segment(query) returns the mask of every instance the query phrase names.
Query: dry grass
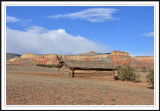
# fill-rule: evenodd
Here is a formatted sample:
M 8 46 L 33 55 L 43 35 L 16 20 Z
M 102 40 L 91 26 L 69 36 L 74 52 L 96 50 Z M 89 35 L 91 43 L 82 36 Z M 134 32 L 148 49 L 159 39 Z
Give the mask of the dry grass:
M 33 66 L 7 66 L 6 91 L 6 104 L 9 105 L 153 105 L 154 103 L 154 91 L 153 89 L 149 89 L 147 88 L 147 84 L 144 78 L 147 74 L 143 73 L 141 77 L 142 81 L 143 82 L 137 83 L 118 81 L 113 80 L 112 77 L 100 77 L 70 78 L 66 78 L 58 77 L 57 70 L 56 68 L 48 68 Z

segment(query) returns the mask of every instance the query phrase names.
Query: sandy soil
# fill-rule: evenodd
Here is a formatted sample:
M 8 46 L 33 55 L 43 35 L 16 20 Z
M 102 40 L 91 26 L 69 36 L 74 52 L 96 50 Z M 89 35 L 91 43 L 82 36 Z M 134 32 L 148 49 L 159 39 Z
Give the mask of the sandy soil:
M 57 73 L 58 72 L 56 68 L 48 68 L 33 66 L 16 66 L 12 65 L 7 67 L 6 82 L 6 104 L 9 105 L 154 105 L 154 90 L 147 88 L 149 86 L 146 82 L 145 77 L 148 73 L 141 73 L 141 82 L 137 83 L 122 81 L 116 81 L 111 77 L 107 76 L 99 77 L 87 77 L 79 78 L 81 77 L 71 78 L 59 77 Z

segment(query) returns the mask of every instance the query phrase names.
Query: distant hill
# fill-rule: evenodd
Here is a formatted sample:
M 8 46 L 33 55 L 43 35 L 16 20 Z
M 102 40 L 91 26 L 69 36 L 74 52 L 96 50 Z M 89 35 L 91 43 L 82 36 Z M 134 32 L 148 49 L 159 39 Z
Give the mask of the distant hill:
M 97 54 L 93 51 L 91 51 L 87 53 L 76 54 L 79 55 L 93 55 Z
M 93 51 L 89 51 L 91 52 L 78 54 L 76 55 L 101 55 L 105 54 L 109 55 L 111 53 L 96 53 Z
M 119 65 L 121 66 L 125 64 L 129 64 L 134 68 L 138 70 L 141 70 L 146 69 L 147 71 L 154 68 L 154 56 L 139 56 L 133 57 L 127 52 L 119 51 L 115 50 L 110 53 L 95 53 L 94 51 L 90 51 L 90 52 L 77 55 L 64 55 L 48 54 L 38 55 L 31 53 L 27 53 L 22 55 L 22 56 L 18 54 L 12 53 L 7 53 L 7 59 L 7 64 L 11 64 L 26 65 L 32 65 L 36 64 L 45 65 L 57 65 L 59 62 L 59 60 L 71 60 L 88 61 L 104 61 L 112 63 L 114 65 Z M 15 58 L 16 57 L 20 57 L 19 58 Z M 13 59 L 10 58 L 14 58 L 14 59 Z
M 20 57 L 21 55 L 20 54 L 10 53 L 6 53 L 6 60 L 8 60 L 15 57 Z

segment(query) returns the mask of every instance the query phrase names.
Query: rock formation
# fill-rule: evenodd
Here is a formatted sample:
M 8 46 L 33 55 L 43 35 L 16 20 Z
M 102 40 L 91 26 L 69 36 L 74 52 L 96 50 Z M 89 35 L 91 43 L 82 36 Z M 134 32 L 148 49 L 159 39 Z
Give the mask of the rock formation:
M 22 59 L 18 57 L 15 57 L 7 61 L 8 66 L 9 65 L 13 64 L 14 65 L 36 65 L 35 61 L 32 59 Z
M 134 59 L 148 63 L 154 63 L 154 56 L 138 56 L 134 57 L 131 57 Z
M 35 58 L 36 64 L 40 64 L 51 65 L 57 65 L 59 63 L 58 60 L 58 56 L 55 54 L 49 54 L 47 55 L 36 55 Z
M 10 53 L 6 53 L 6 60 L 12 59 L 12 58 L 16 57 L 20 57 L 21 55 L 20 54 Z
M 110 55 L 109 56 L 111 59 L 112 64 L 119 65 L 123 65 L 129 63 L 131 63 L 131 57 L 128 52 L 116 51 L 112 51 Z
M 93 51 L 89 51 L 91 52 L 79 54 L 82 55 L 93 55 L 97 54 Z
M 136 69 L 141 70 L 144 68 L 149 70 L 154 68 L 154 57 L 152 56 L 145 56 L 131 57 L 129 53 L 128 52 L 118 51 L 112 51 L 111 53 L 105 54 L 96 54 L 95 52 L 91 51 L 92 52 L 76 55 L 60 55 L 52 54 L 40 55 L 36 55 L 32 53 L 28 53 L 24 54 L 20 57 L 16 57 L 11 59 L 8 61 L 7 60 L 7 64 L 27 65 L 34 65 L 38 64 L 45 65 L 57 65 L 59 62 L 59 60 L 72 60 L 89 61 L 106 61 L 111 63 L 115 65 L 121 65 L 121 66 L 125 64 L 129 64 Z
M 27 54 L 23 54 L 20 58 L 21 59 L 35 59 L 36 55 L 32 53 L 25 53 Z

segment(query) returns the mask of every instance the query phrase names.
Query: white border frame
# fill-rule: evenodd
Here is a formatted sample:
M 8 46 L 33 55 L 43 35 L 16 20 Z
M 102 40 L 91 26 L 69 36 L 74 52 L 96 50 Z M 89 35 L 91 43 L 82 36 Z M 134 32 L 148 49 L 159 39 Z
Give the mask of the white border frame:
M 2 40 L 2 60 L 1 65 L 2 63 L 1 70 L 2 68 L 1 79 L 2 84 L 1 86 L 2 90 L 1 95 L 2 99 L 1 102 L 2 110 L 24 110 L 22 109 L 29 110 L 47 110 L 45 109 L 52 110 L 76 110 L 74 109 L 81 110 L 104 110 L 108 109 L 113 110 L 124 110 L 128 109 L 141 110 L 158 110 L 159 108 L 159 61 L 159 24 L 159 2 L 157 1 L 149 1 L 141 2 L 143 1 L 138 2 L 138 1 L 127 2 L 123 1 L 119 2 L 101 1 L 83 1 L 85 2 L 80 1 L 72 2 L 74 1 L 60 2 L 56 1 L 52 2 L 47 2 L 49 1 L 43 2 L 37 2 L 31 1 L 25 2 L 27 1 L 20 2 L 18 1 L 14 2 L 6 1 L 2 1 L 1 7 L 2 6 L 1 16 L 2 24 L 1 28 L 2 36 L 1 34 Z M 154 72 L 156 82 L 154 92 L 154 105 L 6 105 L 6 93 L 5 95 L 6 89 L 6 18 L 5 20 L 6 14 L 6 6 L 154 6 L 154 38 L 154 64 L 155 74 Z

